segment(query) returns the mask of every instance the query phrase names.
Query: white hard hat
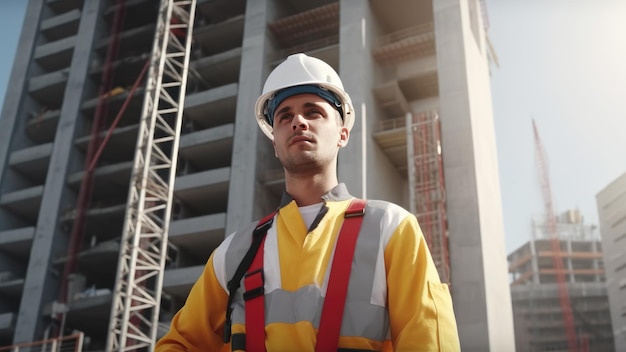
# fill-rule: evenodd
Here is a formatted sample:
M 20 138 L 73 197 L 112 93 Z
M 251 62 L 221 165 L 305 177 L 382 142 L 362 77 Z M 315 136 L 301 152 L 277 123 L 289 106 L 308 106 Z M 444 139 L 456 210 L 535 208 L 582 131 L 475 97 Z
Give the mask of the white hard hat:
M 335 108 L 341 113 L 344 126 L 350 131 L 354 123 L 354 111 L 350 97 L 344 90 L 340 77 L 332 67 L 322 60 L 301 53 L 291 55 L 271 72 L 264 85 L 262 95 L 257 99 L 255 107 L 256 120 L 261 129 L 269 139 L 274 140 L 272 131 L 273 109 L 267 107 L 277 94 L 286 88 L 300 87 L 278 99 L 278 104 L 274 104 L 274 109 L 281 101 L 289 96 L 297 94 L 310 93 L 318 94 L 328 101 L 335 104 Z

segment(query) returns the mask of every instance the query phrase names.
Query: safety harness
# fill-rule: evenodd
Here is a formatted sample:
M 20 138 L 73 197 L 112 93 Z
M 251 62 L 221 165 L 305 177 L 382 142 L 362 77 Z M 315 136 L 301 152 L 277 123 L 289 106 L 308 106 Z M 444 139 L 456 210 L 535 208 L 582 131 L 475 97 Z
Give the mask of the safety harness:
M 263 261 L 264 255 L 264 244 L 267 233 L 273 222 L 276 211 L 259 221 L 254 231 L 251 245 L 228 284 L 229 294 L 223 338 L 225 344 L 231 340 L 231 319 L 233 298 L 245 273 L 244 283 L 246 291 L 244 292 L 246 328 L 245 342 L 233 337 L 232 349 L 244 349 L 248 352 L 265 352 L 265 322 Z M 326 295 L 322 309 L 320 324 L 317 337 L 316 352 L 337 351 L 340 332 L 352 263 L 357 240 L 365 210 L 366 200 L 360 199 L 353 199 L 344 214 L 344 221 L 337 240 Z

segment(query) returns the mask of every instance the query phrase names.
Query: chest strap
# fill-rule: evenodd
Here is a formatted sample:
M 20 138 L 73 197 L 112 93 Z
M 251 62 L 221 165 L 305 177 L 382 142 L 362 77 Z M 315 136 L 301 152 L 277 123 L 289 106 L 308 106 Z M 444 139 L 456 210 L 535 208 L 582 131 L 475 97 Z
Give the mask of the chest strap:
M 338 236 L 332 263 L 326 295 L 322 309 L 320 324 L 317 337 L 316 352 L 337 351 L 348 286 L 356 244 L 363 218 L 366 201 L 361 199 L 353 199 L 344 215 L 344 221 Z M 272 215 L 269 226 L 264 226 L 265 230 L 253 260 L 246 273 L 244 280 L 246 291 L 243 296 L 245 301 L 246 334 L 245 338 L 246 344 L 245 348 L 247 352 L 265 352 L 265 320 L 264 297 L 263 254 L 264 242 L 267 232 L 271 224 Z
M 264 251 L 259 251 L 267 233 L 267 230 L 271 227 L 276 211 L 275 211 L 259 221 L 254 231 L 251 245 L 236 270 L 231 280 L 227 284 L 229 295 L 226 310 L 226 316 L 224 325 L 223 342 L 226 344 L 231 341 L 232 309 L 233 300 L 240 285 L 241 280 L 251 264 L 257 253 Z

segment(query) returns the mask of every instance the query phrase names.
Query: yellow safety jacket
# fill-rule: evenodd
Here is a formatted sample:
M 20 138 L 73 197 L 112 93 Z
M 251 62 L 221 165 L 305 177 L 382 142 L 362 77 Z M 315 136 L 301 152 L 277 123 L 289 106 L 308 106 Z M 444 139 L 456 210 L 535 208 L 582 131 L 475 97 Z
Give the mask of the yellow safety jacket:
M 364 351 L 460 351 L 459 341 L 450 294 L 447 285 L 441 283 L 424 238 L 415 217 L 400 207 L 389 202 L 369 200 L 356 246 L 339 341 L 339 350 L 356 349 Z M 342 183 L 323 196 L 324 205 L 308 230 L 304 224 L 295 201 L 285 193 L 274 222 L 267 234 L 264 249 L 266 347 L 268 351 L 313 351 L 336 240 L 343 221 L 343 215 L 352 197 Z M 228 294 L 227 284 L 250 246 L 254 223 L 226 238 L 210 257 L 201 276 L 194 285 L 185 304 L 172 320 L 170 330 L 157 344 L 156 351 L 221 351 L 238 350 L 242 335 L 245 339 L 245 312 L 242 289 L 235 294 L 232 316 L 232 344 L 225 345 L 222 340 Z

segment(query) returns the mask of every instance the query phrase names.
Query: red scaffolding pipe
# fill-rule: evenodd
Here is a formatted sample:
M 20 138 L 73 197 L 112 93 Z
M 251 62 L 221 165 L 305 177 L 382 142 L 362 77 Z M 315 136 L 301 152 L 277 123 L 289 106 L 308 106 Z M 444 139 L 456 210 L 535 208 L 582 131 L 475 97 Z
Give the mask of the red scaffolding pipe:
M 112 88 L 114 72 L 112 64 L 117 57 L 119 50 L 119 39 L 125 14 L 124 0 L 117 0 L 116 5 L 116 10 L 113 19 L 111 37 L 107 48 L 107 52 L 102 75 L 102 81 L 99 90 L 98 100 L 92 125 L 91 134 L 91 138 L 88 145 L 85 164 L 86 166 L 78 195 L 76 213 L 73 224 L 69 243 L 67 259 L 62 276 L 59 297 L 60 303 L 65 303 L 69 300 L 68 293 L 68 287 L 69 275 L 76 270 L 77 262 L 76 258 L 77 254 L 82 248 L 85 226 L 85 214 L 90 205 L 93 188 L 93 169 L 87 167 L 92 163 L 99 141 L 98 135 L 104 125 L 108 109 L 109 92 Z M 62 331 L 58 332 L 62 335 Z

